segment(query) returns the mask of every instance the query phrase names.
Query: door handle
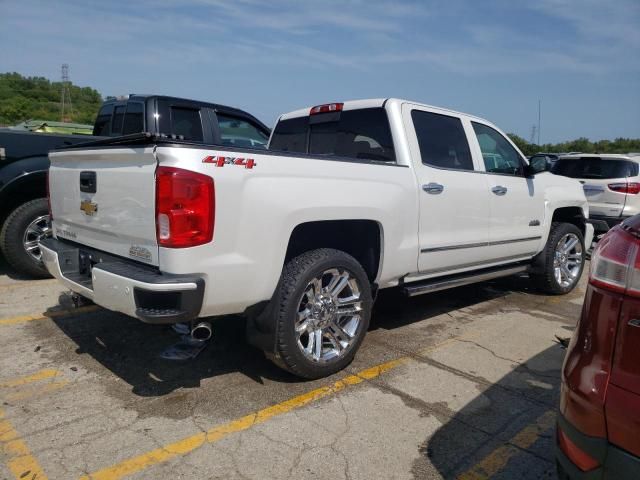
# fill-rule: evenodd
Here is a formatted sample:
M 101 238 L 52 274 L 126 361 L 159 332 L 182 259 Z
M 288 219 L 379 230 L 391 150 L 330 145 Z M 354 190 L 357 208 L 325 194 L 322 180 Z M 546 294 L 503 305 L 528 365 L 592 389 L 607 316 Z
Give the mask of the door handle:
M 507 188 L 499 185 L 494 187 L 491 190 L 493 193 L 499 196 L 502 196 L 506 194 L 508 190 Z
M 426 193 L 433 194 L 439 194 L 443 192 L 444 188 L 444 186 L 440 184 L 432 182 L 421 186 L 423 187 L 422 188 Z

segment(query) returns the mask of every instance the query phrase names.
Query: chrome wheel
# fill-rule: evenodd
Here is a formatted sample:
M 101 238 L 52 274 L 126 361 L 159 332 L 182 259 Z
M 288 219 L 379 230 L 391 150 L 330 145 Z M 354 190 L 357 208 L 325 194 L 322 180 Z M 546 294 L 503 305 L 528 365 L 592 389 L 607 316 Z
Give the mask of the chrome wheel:
M 568 233 L 562 237 L 557 243 L 553 261 L 554 275 L 557 282 L 561 287 L 566 288 L 571 286 L 577 281 L 581 271 L 583 262 L 583 247 L 577 235 L 573 233 Z
M 42 215 L 33 220 L 26 229 L 23 238 L 23 246 L 28 255 L 40 263 L 42 254 L 39 245 L 40 241 L 51 236 L 51 228 L 49 215 Z
M 362 304 L 360 290 L 357 281 L 348 270 L 336 268 L 326 270 L 309 282 L 299 302 L 295 327 L 296 338 L 298 347 L 306 358 L 314 362 L 327 362 L 343 356 L 355 340 L 361 320 Z

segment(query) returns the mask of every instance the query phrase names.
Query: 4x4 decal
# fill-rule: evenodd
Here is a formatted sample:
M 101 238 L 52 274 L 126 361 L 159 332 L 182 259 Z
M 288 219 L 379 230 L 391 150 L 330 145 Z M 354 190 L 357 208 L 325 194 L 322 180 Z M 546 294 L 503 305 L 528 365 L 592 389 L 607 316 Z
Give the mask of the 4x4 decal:
M 217 167 L 222 167 L 225 165 L 234 165 L 243 166 L 248 169 L 251 169 L 258 164 L 253 160 L 255 159 L 236 157 L 212 156 L 206 156 L 202 161 L 202 163 L 206 163 L 213 164 Z

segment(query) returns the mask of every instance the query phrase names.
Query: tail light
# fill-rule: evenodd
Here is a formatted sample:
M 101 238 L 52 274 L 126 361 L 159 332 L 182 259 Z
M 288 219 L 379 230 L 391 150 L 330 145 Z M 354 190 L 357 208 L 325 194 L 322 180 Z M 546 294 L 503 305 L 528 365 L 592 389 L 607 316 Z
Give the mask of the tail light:
M 592 255 L 589 279 L 593 285 L 620 293 L 640 297 L 640 239 L 626 231 L 623 226 L 617 226 L 608 233 L 598 244 Z
M 53 219 L 51 205 L 50 184 L 49 186 L 50 178 L 49 170 L 47 170 L 46 177 L 46 193 L 48 208 L 48 213 L 50 221 L 54 220 Z
M 310 115 L 321 114 L 319 113 L 339 112 L 343 110 L 343 103 L 329 103 L 331 104 L 326 104 L 315 106 L 310 109 Z
M 628 183 L 624 182 L 620 182 L 618 183 L 614 183 L 608 184 L 608 188 L 612 191 L 620 193 L 631 194 L 636 194 L 640 193 L 640 183 L 632 182 Z
M 559 426 L 557 432 L 557 441 L 560 448 L 565 455 L 583 472 L 589 471 L 599 466 L 598 461 L 593 458 L 577 446 L 563 431 Z
M 156 218 L 157 240 L 160 246 L 171 248 L 182 248 L 191 247 L 208 243 L 212 241 L 215 221 L 215 194 L 213 178 L 199 173 L 172 167 L 158 167 L 156 174 Z

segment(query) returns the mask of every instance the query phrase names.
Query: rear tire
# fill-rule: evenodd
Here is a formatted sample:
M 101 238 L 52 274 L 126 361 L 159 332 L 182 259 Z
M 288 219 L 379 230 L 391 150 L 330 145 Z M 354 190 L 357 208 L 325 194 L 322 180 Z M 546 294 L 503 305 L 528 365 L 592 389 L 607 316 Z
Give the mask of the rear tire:
M 10 266 L 14 268 L 17 272 L 25 274 L 35 278 L 46 278 L 50 276 L 40 258 L 41 254 L 37 241 L 50 235 L 50 227 L 47 198 L 39 198 L 23 204 L 11 212 L 6 219 L 0 231 L 0 248 Z
M 529 274 L 536 288 L 545 293 L 556 295 L 566 294 L 573 290 L 580 280 L 584 267 L 586 250 L 584 244 L 583 232 L 575 225 L 569 223 L 553 222 L 551 227 L 548 239 L 544 249 L 534 260 L 534 264 L 537 268 L 535 273 Z
M 369 280 L 362 266 L 351 256 L 342 251 L 331 249 L 317 249 L 302 254 L 289 261 L 285 266 L 276 292 L 272 301 L 276 327 L 276 352 L 272 360 L 279 366 L 300 377 L 311 379 L 325 377 L 343 369 L 352 361 L 368 329 L 373 301 Z

